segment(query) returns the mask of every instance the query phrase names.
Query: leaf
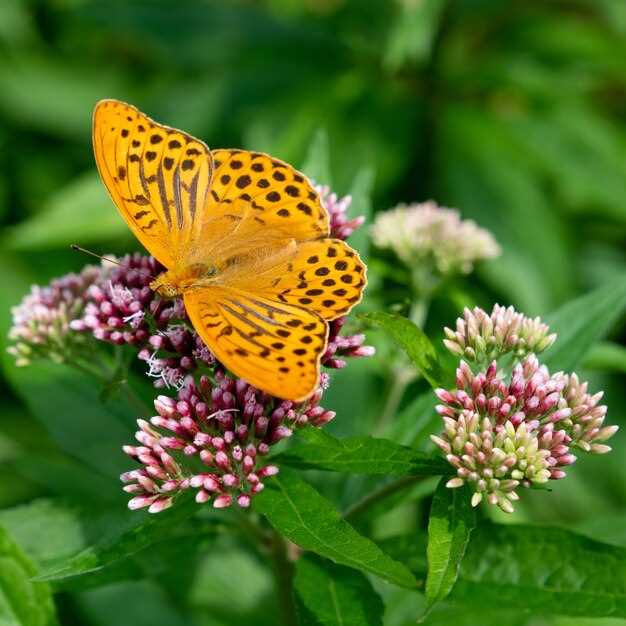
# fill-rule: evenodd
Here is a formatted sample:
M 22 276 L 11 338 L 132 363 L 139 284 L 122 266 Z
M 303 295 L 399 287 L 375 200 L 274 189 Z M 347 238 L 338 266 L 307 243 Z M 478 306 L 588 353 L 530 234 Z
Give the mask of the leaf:
M 73 599 L 77 606 L 81 616 L 85 614 L 85 623 L 95 626 L 109 626 L 118 624 L 126 626 L 189 626 L 192 622 L 190 616 L 183 614 L 181 608 L 176 606 L 167 590 L 151 581 L 147 580 L 137 580 L 112 584 L 75 595 Z
M 330 166 L 330 159 L 328 135 L 324 129 L 318 129 L 311 142 L 305 159 L 300 169 L 304 173 L 317 185 L 324 185 L 331 186 L 332 182 Z
M 363 260 L 368 261 L 370 242 L 369 230 L 367 224 L 371 220 L 373 209 L 371 197 L 374 180 L 374 170 L 370 167 L 364 167 L 357 172 L 351 185 L 349 194 L 352 199 L 349 209 L 350 218 L 361 216 L 365 217 L 365 224 L 355 231 L 350 237 L 350 245 L 356 249 Z
M 416 447 L 423 445 L 426 440 L 431 443 L 427 436 L 441 428 L 441 418 L 434 409 L 439 400 L 430 389 L 423 393 L 418 395 L 404 408 L 397 414 L 384 433 L 388 438 L 399 443 Z
M 136 517 L 136 521 L 131 518 L 130 529 L 125 522 L 120 529 L 115 529 L 98 542 L 65 561 L 42 571 L 38 579 L 44 581 L 62 581 L 65 585 L 68 579 L 99 571 L 105 567 L 130 556 L 166 537 L 184 520 L 197 512 L 197 504 L 188 497 L 178 499 L 173 507 L 156 515 L 145 518 L 149 514 L 133 513 Z
M 66 365 L 43 362 L 34 362 L 26 368 L 6 367 L 6 375 L 16 392 L 61 448 L 71 456 L 83 460 L 96 474 L 108 476 L 117 494 L 119 489 L 119 474 L 127 469 L 128 461 L 120 450 L 120 445 L 132 439 L 134 419 L 138 416 L 138 410 L 127 399 L 120 397 L 105 405 L 100 400 L 101 384 L 90 376 L 78 372 Z
M 82 527 L 78 518 L 78 511 L 73 507 L 66 506 L 49 499 L 39 499 L 24 505 L 0 511 L 0 525 L 9 531 L 24 551 L 39 567 L 44 566 L 74 555 L 85 546 L 85 538 Z M 45 528 L 45 542 L 41 536 L 42 528 Z
M 381 626 L 384 609 L 383 603 L 369 581 L 363 574 L 352 569 L 337 565 L 310 555 L 307 555 L 297 561 L 295 579 L 295 590 L 304 607 L 315 616 L 317 622 L 323 626 Z
M 280 474 L 271 481 L 268 485 L 253 501 L 254 508 L 268 519 L 272 526 L 288 539 L 302 548 L 316 553 L 336 563 L 371 573 L 395 584 L 411 588 L 416 585 L 415 579 L 405 566 L 387 556 L 370 540 L 358 534 L 350 524 L 343 520 L 336 509 L 310 485 L 299 478 L 295 473 L 282 469 Z
M 614 324 L 623 314 L 626 307 L 626 278 L 622 277 L 587 294 L 567 303 L 546 317 L 545 321 L 558 336 L 556 342 L 545 353 L 542 360 L 552 371 L 571 371 L 581 362 L 594 343 L 606 336 Z
M 418 62 L 422 63 L 429 58 L 442 12 L 445 6 L 444 0 L 422 0 L 418 2 L 400 2 L 400 9 L 391 28 L 384 61 L 387 67 L 392 70 L 397 70 L 408 62 Z
M 461 568 L 459 579 L 451 597 L 461 602 L 487 606 L 497 603 L 502 606 L 517 607 L 528 612 L 595 617 L 626 617 L 626 549 L 598 542 L 562 529 L 541 527 L 486 524 L 475 532 Z
M 457 581 L 449 597 L 450 601 L 472 609 L 484 611 L 486 607 L 505 607 L 535 615 L 550 614 L 584 617 L 626 618 L 626 548 L 601 542 L 564 529 L 541 526 L 483 523 L 474 530 L 459 572 Z M 424 575 L 423 542 L 420 536 L 403 535 L 385 540 L 381 544 L 387 553 L 406 563 L 417 577 Z
M 120 95 L 119 76 L 111 67 L 102 67 L 96 83 L 92 79 L 91 69 L 86 65 L 70 67 L 67 62 L 54 61 L 51 55 L 31 55 L 18 55 L 13 58 L 11 63 L 3 63 L 0 67 L 0 108 L 9 116 L 26 127 L 82 141 L 86 144 L 90 137 L 91 113 L 97 100 L 107 93 L 110 97 Z M 40 106 L 44 101 L 47 106 Z
M 626 373 L 626 348 L 616 343 L 606 341 L 594 344 L 590 349 L 583 362 L 583 367 L 596 370 Z
M 384 329 L 391 337 L 407 354 L 415 366 L 429 383 L 434 388 L 445 386 L 446 378 L 435 348 L 423 331 L 409 319 L 396 315 L 380 311 L 358 315 L 360 318 Z
M 428 570 L 425 589 L 427 603 L 426 614 L 436 604 L 447 597 L 456 582 L 460 566 L 470 539 L 470 535 L 475 525 L 475 510 L 471 507 L 467 488 L 446 488 L 446 479 L 442 479 L 436 489 L 431 507 L 428 529 L 428 544 L 427 548 Z
M 293 447 L 279 456 L 280 462 L 302 469 L 317 469 L 357 474 L 398 476 L 413 475 L 439 475 L 449 473 L 451 466 L 439 457 L 435 457 L 395 443 L 386 439 L 379 439 L 367 436 L 338 439 L 319 429 L 309 428 L 298 434 L 310 443 Z
M 72 242 L 79 242 L 83 245 L 87 245 L 124 238 L 131 244 L 132 240 L 130 232 L 116 210 L 95 170 L 75 179 L 51 197 L 46 203 L 41 211 L 6 232 L 4 241 L 11 249 L 24 250 L 49 249 L 55 247 L 66 247 Z
M 36 575 L 36 568 L 17 545 L 6 530 L 0 526 L 0 625 L 5 626 L 51 626 L 57 623 L 55 616 L 55 610 L 49 585 L 41 582 L 33 582 L 32 578 Z

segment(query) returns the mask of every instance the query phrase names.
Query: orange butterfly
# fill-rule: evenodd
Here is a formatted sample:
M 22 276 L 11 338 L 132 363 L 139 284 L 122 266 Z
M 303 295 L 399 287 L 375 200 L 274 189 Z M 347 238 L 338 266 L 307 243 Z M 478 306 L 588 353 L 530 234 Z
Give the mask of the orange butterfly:
M 326 349 L 329 321 L 348 313 L 361 299 L 366 282 L 366 268 L 356 252 L 343 241 L 329 238 L 329 222 L 326 210 L 308 179 L 284 162 L 258 152 L 219 149 L 212 151 L 201 141 L 181 131 L 158 124 L 132 106 L 116 100 L 99 101 L 93 115 L 93 146 L 100 175 L 119 211 L 142 244 L 167 270 L 150 283 L 151 288 L 164 297 L 182 296 L 191 323 L 212 352 L 232 373 L 276 397 L 297 401 L 307 398 L 318 385 L 321 356 Z

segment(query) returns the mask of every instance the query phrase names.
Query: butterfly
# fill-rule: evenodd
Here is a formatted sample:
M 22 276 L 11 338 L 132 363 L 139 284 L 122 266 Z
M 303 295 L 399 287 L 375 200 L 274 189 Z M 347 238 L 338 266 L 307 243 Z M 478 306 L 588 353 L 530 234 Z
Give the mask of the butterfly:
M 361 299 L 366 283 L 366 267 L 356 251 L 343 241 L 329 237 L 329 217 L 316 190 L 305 176 L 286 163 L 263 153 L 231 149 L 210 150 L 203 142 L 182 131 L 155 122 L 130 104 L 109 99 L 98 102 L 93 113 L 93 145 L 98 171 L 117 208 L 138 240 L 166 269 L 149 286 L 164 298 L 182 297 L 188 317 L 201 338 L 217 358 L 232 373 L 271 395 L 298 402 L 307 399 L 319 384 L 320 360 L 327 347 L 330 320 L 346 315 Z

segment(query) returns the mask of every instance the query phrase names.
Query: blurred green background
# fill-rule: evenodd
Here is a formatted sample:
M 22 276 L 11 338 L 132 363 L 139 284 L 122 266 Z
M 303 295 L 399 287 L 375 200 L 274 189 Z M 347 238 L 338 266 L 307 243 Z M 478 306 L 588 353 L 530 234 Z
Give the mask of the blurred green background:
M 0 6 L 0 259 L 2 271 L 1 328 L 4 346 L 10 311 L 30 286 L 81 267 L 86 261 L 67 249 L 73 241 L 103 252 L 123 253 L 138 246 L 108 199 L 97 175 L 90 144 L 91 113 L 96 100 L 112 96 L 134 104 L 154 118 L 202 137 L 212 147 L 244 147 L 265 151 L 297 165 L 341 194 L 354 192 L 353 214 L 381 211 L 397 203 L 435 199 L 494 232 L 504 255 L 454 286 L 433 305 L 427 328 L 436 334 L 444 324 L 451 325 L 464 304 L 512 304 L 527 314 L 542 315 L 626 271 L 626 3 L 615 0 L 510 1 L 490 0 L 283 0 L 177 1 L 2 0 Z M 183 624 L 193 615 L 198 624 L 236 624 L 224 597 L 241 594 L 240 578 L 249 586 L 238 610 L 243 624 L 251 613 L 260 625 L 272 614 L 262 611 L 271 583 L 267 570 L 238 544 L 221 543 L 197 564 L 190 589 L 173 593 L 161 574 L 59 596 L 63 623 L 119 625 L 120 606 L 138 609 L 126 624 Z M 81 476 L 85 489 L 74 486 L 85 455 L 63 453 L 53 423 L 63 406 L 50 399 L 48 423 L 17 398 L 29 393 L 28 373 L 15 374 L 12 360 L 5 354 L 0 415 L 0 510 L 0 522 L 18 530 L 33 507 L 55 506 L 47 498 L 60 496 L 72 506 L 98 490 L 100 477 Z M 623 471 L 624 435 L 617 435 L 613 455 L 581 460 L 553 494 L 527 493 L 512 521 L 550 522 L 580 529 L 603 540 L 626 544 L 626 478 Z M 386 346 L 372 333 L 382 358 L 356 364 L 339 373 L 323 404 L 339 412 L 333 428 L 339 434 L 366 434 L 378 411 L 385 384 Z M 610 423 L 624 423 L 626 357 L 623 325 L 589 355 L 584 373 L 596 389 L 605 389 Z M 384 290 L 376 268 L 394 274 L 388 259 L 371 250 L 369 307 L 389 307 L 408 298 L 400 283 Z M 424 506 L 412 504 L 377 525 L 381 537 L 423 515 Z M 388 624 L 402 624 L 414 617 L 410 601 L 395 599 Z M 120 422 L 98 453 L 119 449 L 132 425 Z M 350 501 L 363 485 L 355 481 L 326 487 L 337 499 Z M 52 508 L 48 517 L 68 542 L 68 521 Z M 76 549 L 84 543 L 85 528 L 76 528 Z M 89 417 L 63 415 L 59 425 Z

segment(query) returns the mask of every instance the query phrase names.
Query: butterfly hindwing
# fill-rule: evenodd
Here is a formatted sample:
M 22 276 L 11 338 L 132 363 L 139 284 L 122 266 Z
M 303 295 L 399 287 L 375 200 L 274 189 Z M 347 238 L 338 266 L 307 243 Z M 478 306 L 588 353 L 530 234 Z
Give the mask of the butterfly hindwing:
M 158 124 L 130 105 L 114 100 L 103 100 L 95 107 L 93 123 L 93 143 L 96 160 L 101 177 L 116 205 L 133 232 L 152 255 L 168 268 L 179 261 L 190 241 L 199 238 L 201 218 L 206 211 L 212 170 L 211 154 L 204 143 L 183 132 Z
M 251 384 L 275 396 L 295 400 L 303 400 L 317 388 L 319 377 L 320 359 L 326 347 L 328 330 L 327 324 L 315 313 L 300 307 L 278 302 L 262 296 L 224 287 L 208 287 L 188 291 L 184 297 L 186 309 L 194 327 L 218 359 L 231 371 Z
M 310 309 L 327 321 L 345 315 L 361 300 L 363 291 L 366 285 L 366 267 L 356 251 L 345 242 L 337 239 L 322 239 L 298 244 L 291 255 L 281 257 L 277 263 L 270 265 L 266 268 L 242 272 L 238 280 L 241 287 L 259 295 L 274 299 L 282 303 Z

